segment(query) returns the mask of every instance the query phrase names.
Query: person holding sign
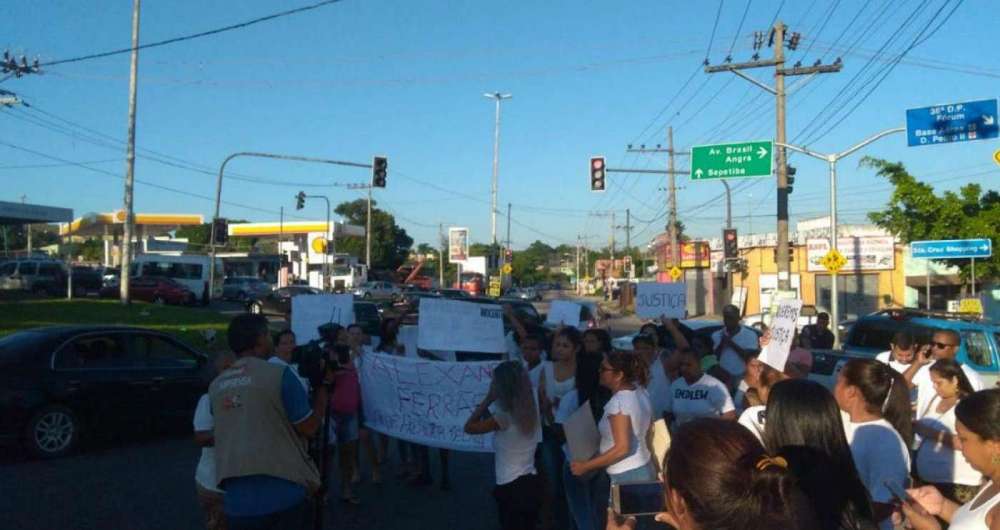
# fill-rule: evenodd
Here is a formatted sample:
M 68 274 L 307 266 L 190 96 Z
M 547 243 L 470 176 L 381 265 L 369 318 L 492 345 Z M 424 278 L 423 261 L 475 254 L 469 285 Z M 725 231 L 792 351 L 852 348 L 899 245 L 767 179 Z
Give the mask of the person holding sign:
M 716 378 L 703 372 L 697 354 L 689 348 L 677 352 L 680 376 L 671 384 L 667 399 L 665 417 L 674 429 L 697 418 L 715 417 L 736 420 L 735 408 L 727 387 Z
M 508 361 L 498 365 L 494 370 L 489 392 L 472 413 L 464 425 L 464 431 L 470 435 L 494 433 L 496 487 L 492 491 L 497 504 L 500 525 L 503 530 L 533 530 L 537 522 L 542 496 L 542 486 L 534 465 L 534 455 L 537 441 L 540 437 L 540 420 L 533 394 L 533 390 L 524 367 L 517 361 Z M 493 414 L 489 414 L 490 406 L 495 404 Z
M 607 470 L 612 485 L 625 482 L 650 481 L 655 479 L 655 471 L 646 439 L 652 421 L 652 405 L 644 386 L 648 384 L 648 367 L 643 359 L 632 353 L 615 352 L 605 357 L 600 367 L 600 384 L 614 393 L 604 409 L 604 414 L 598 425 L 601 436 L 599 455 L 586 461 L 575 461 L 570 464 L 572 475 L 579 477 L 597 470 Z
M 723 308 L 723 328 L 712 334 L 713 352 L 718 358 L 721 368 L 730 375 L 730 380 L 734 385 L 741 380 L 746 372 L 746 361 L 757 352 L 758 339 L 755 333 L 740 325 L 740 311 L 735 305 L 728 305 Z

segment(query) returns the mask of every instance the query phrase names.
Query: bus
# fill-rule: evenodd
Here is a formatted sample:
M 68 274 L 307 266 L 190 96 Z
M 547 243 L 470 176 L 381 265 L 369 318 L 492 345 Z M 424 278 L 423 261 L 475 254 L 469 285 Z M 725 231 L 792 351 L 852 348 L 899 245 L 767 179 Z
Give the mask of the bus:
M 206 255 L 186 255 L 152 254 L 136 254 L 130 273 L 130 277 L 147 276 L 166 277 L 174 280 L 191 290 L 205 304 L 209 304 L 210 298 L 220 298 L 222 293 L 224 270 L 221 258 L 216 258 L 214 285 L 211 294 L 209 290 L 209 268 L 211 257 Z

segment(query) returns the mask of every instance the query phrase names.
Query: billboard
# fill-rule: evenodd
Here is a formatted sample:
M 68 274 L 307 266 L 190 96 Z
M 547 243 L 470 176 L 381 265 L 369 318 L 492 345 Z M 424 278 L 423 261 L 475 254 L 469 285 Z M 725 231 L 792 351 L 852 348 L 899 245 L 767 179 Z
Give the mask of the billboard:
M 881 270 L 893 270 L 895 266 L 894 238 L 890 236 L 862 236 L 860 237 L 848 237 L 838 238 L 838 251 L 846 258 L 847 262 L 840 272 L 876 271 Z M 829 240 L 825 238 L 807 239 L 807 271 L 812 272 L 827 272 L 821 261 L 830 249 Z
M 469 239 L 468 228 L 450 227 L 448 234 L 449 262 L 463 262 L 468 259 L 469 249 Z

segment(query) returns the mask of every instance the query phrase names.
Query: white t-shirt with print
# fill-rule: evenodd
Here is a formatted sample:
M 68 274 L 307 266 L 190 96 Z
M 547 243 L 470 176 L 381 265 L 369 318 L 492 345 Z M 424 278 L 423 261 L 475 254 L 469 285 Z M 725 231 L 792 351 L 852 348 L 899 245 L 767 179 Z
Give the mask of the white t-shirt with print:
M 896 361 L 891 358 L 891 349 L 878 354 L 875 358 L 878 361 L 888 365 L 902 375 L 911 365 Z
M 892 502 L 894 496 L 884 482 L 894 482 L 899 488 L 906 488 L 909 484 L 910 457 L 908 448 L 901 437 L 888 421 L 882 419 L 859 423 L 850 422 L 849 417 L 844 420 L 845 433 L 860 479 L 868 490 L 873 502 L 888 504 Z M 893 528 L 891 517 L 879 523 L 880 529 L 889 530 Z
M 728 390 L 722 382 L 708 374 L 704 374 L 695 383 L 690 384 L 682 377 L 678 377 L 671 385 L 669 394 L 668 409 L 675 417 L 674 428 L 695 419 L 707 417 L 717 417 L 728 412 L 735 411 L 735 407 Z
M 599 422 L 598 427 L 601 437 L 599 448 L 602 454 L 610 450 L 614 445 L 614 441 L 609 417 L 613 415 L 626 415 L 630 417 L 631 427 L 628 456 L 607 468 L 607 474 L 617 474 L 640 468 L 648 463 L 650 459 L 650 453 L 646 443 L 646 435 L 651 423 L 652 406 L 647 392 L 643 387 L 639 387 L 634 390 L 620 390 L 614 394 L 604 408 L 604 414 Z
M 511 414 L 495 406 L 494 418 L 500 427 L 494 434 L 495 464 L 496 484 L 501 485 L 510 483 L 522 476 L 537 473 L 534 464 L 534 457 L 537 444 L 541 439 L 541 420 L 535 422 L 535 428 L 532 433 L 526 434 L 515 424 Z
M 923 418 L 928 409 L 930 402 L 938 395 L 934 389 L 930 373 L 930 364 L 920 368 L 914 376 L 912 382 L 917 390 L 917 405 L 915 417 L 916 420 Z M 985 387 L 979 374 L 972 368 L 964 363 L 960 365 L 974 391 L 980 391 Z
M 961 451 L 938 443 L 934 440 L 924 438 L 921 443 L 916 454 L 916 469 L 922 481 L 934 483 L 949 483 L 973 486 L 980 486 L 983 476 L 971 466 Z M 955 406 L 950 407 L 947 411 L 940 413 L 935 410 L 941 399 L 933 399 L 928 411 L 919 422 L 927 425 L 937 430 L 944 430 L 952 436 L 956 435 L 956 425 Z
M 720 366 L 736 379 L 742 378 L 746 371 L 746 362 L 739 354 L 730 347 L 726 346 L 721 352 L 718 357 Z M 746 328 L 740 327 L 739 331 L 732 337 L 734 342 L 741 348 L 747 351 L 755 351 L 759 349 L 758 337 L 754 332 Z M 723 328 L 712 333 L 713 351 L 718 348 L 722 341 L 723 334 L 728 332 Z
M 195 477 L 196 483 L 207 490 L 223 493 L 217 486 L 216 466 L 214 452 L 214 447 L 202 447 L 199 461 L 196 468 Z M 212 413 L 208 394 L 203 394 L 196 407 L 193 420 L 193 431 L 212 431 L 214 427 L 214 419 Z
M 762 405 L 756 405 L 745 409 L 738 419 L 738 423 L 746 428 L 755 435 L 758 440 L 763 444 L 763 440 L 765 425 L 765 414 L 766 406 Z

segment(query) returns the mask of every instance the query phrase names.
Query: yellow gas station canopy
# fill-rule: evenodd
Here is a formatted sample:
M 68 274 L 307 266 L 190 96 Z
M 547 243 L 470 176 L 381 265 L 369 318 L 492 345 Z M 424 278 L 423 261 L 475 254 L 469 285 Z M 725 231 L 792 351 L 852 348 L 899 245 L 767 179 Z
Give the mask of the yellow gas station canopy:
M 109 213 L 93 213 L 60 225 L 60 236 L 96 237 L 106 235 L 122 235 L 126 215 L 123 210 Z M 204 223 L 203 216 L 195 214 L 170 214 L 136 213 L 135 218 L 135 225 L 142 228 L 144 235 L 148 236 L 161 235 L 183 226 L 196 226 Z
M 276 222 L 228 224 L 228 234 L 233 237 L 259 237 L 289 235 L 302 235 L 312 233 L 326 233 L 328 228 L 326 221 L 297 221 L 284 223 Z M 330 228 L 336 236 L 352 236 L 363 237 L 365 233 L 363 227 L 331 221 Z

